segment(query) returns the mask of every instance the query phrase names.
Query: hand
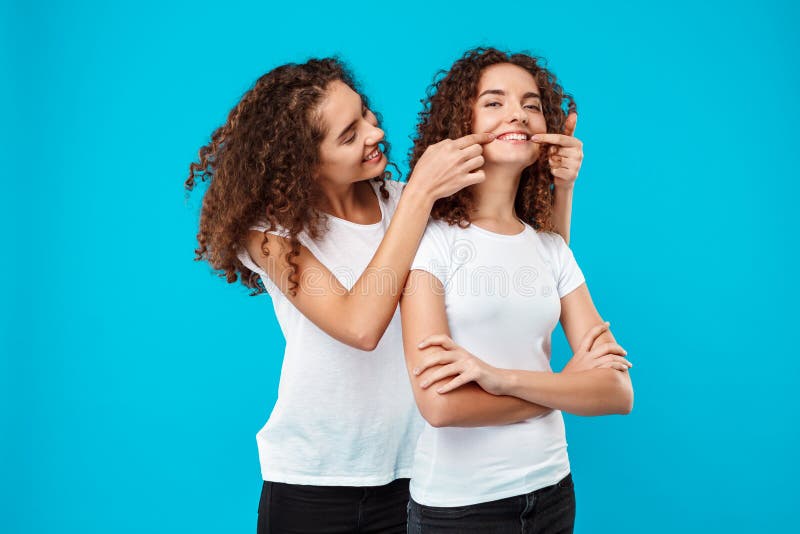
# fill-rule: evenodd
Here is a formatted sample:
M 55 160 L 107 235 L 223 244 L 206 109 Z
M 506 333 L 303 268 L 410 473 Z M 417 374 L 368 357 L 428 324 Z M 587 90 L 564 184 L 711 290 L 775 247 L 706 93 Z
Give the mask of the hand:
M 592 351 L 592 347 L 599 336 L 608 330 L 610 323 L 606 322 L 590 329 L 584 336 L 577 351 L 561 372 L 563 373 L 583 371 L 596 368 L 612 368 L 622 371 L 626 371 L 633 365 L 624 357 L 628 354 L 621 346 L 615 343 L 604 343 Z
M 453 390 L 469 382 L 476 382 L 479 386 L 490 394 L 501 395 L 505 383 L 503 370 L 491 366 L 455 343 L 449 336 L 441 334 L 429 336 L 418 345 L 419 349 L 439 345 L 443 350 L 427 355 L 413 371 L 414 375 L 419 376 L 421 381 L 420 387 L 424 389 L 444 378 L 455 375 L 448 383 L 438 388 L 437 392 L 442 394 Z M 430 372 L 425 376 L 420 376 L 425 370 L 435 365 L 444 366 Z
M 583 160 L 582 142 L 574 136 L 577 120 L 577 114 L 573 112 L 567 117 L 564 134 L 536 134 L 531 140 L 548 145 L 548 159 L 551 173 L 554 177 L 555 188 L 572 189 L 577 178 Z
M 494 134 L 482 133 L 478 133 L 465 136 L 455 140 L 446 139 L 427 147 L 425 151 L 418 161 L 406 187 L 418 187 L 422 189 L 431 201 L 450 196 L 463 188 L 485 180 L 484 171 L 478 169 L 485 163 L 482 156 L 483 144 L 488 143 L 494 139 Z

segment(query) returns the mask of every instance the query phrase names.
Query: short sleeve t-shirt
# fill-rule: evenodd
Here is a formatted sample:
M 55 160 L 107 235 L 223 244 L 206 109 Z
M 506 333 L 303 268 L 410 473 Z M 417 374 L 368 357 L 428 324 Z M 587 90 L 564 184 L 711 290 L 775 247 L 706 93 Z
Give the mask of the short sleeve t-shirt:
M 561 235 L 537 231 L 528 225 L 517 235 L 496 234 L 472 224 L 466 228 L 436 220 L 430 220 L 411 268 L 431 272 L 443 285 L 447 317 L 452 340 L 491 365 L 502 368 L 550 372 L 551 335 L 559 320 L 561 309 L 560 299 L 584 284 L 584 276 Z M 559 482 L 570 470 L 562 412 L 554 410 L 545 415 L 510 425 L 471 428 L 435 427 L 425 424 L 417 445 L 410 491 L 415 501 L 426 506 L 464 506 L 523 494 Z
M 331 337 L 304 316 L 244 250 L 238 255 L 244 265 L 259 275 L 272 300 L 276 315 L 286 341 L 276 403 L 268 420 L 257 436 L 262 478 L 269 481 L 308 485 L 372 486 L 385 484 L 397 478 L 410 478 L 414 446 L 423 422 L 414 401 L 405 366 L 398 309 L 375 350 L 368 352 L 351 347 Z M 304 232 L 297 236 L 300 242 L 349 290 L 367 267 L 385 234 L 398 203 L 404 183 L 387 180 L 388 200 L 381 197 L 378 182 L 369 181 L 379 199 L 383 220 L 373 224 L 359 224 L 331 216 L 327 217 L 328 229 L 320 239 L 312 240 Z M 279 229 L 272 232 L 277 235 L 286 235 Z

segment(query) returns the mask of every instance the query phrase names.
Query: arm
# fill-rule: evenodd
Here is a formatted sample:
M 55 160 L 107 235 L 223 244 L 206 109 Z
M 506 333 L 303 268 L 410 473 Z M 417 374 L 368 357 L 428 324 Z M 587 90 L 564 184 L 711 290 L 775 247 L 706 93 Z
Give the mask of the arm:
M 570 241 L 570 231 L 572 204 L 574 187 L 583 159 L 582 142 L 574 136 L 577 120 L 577 114 L 573 112 L 569 114 L 566 120 L 563 134 L 546 134 L 534 136 L 541 142 L 548 143 L 548 161 L 554 181 L 554 193 L 552 217 L 552 221 L 557 233 L 561 235 L 568 245 Z
M 473 134 L 456 140 L 446 140 L 429 147 L 420 159 L 406 186 L 385 236 L 367 267 L 349 291 L 336 278 L 310 251 L 301 246 L 299 256 L 292 258 L 297 265 L 297 279 L 299 284 L 295 296 L 290 293 L 290 266 L 285 258 L 290 246 L 287 239 L 270 235 L 266 247 L 269 253 L 265 256 L 261 248 L 265 234 L 250 230 L 247 242 L 248 253 L 276 285 L 309 320 L 338 341 L 362 350 L 374 350 L 395 313 L 403 286 L 427 222 L 434 201 L 484 179 L 483 171 L 474 171 L 483 165 L 481 144 L 492 140 L 488 134 Z
M 569 186 L 563 185 L 564 186 L 556 185 L 554 192 L 554 199 L 552 217 L 556 232 L 562 236 L 567 244 L 569 244 L 570 238 L 571 215 L 573 198 L 574 184 L 570 184 Z
M 535 403 L 576 414 L 589 416 L 611 414 L 628 414 L 633 408 L 633 389 L 628 371 L 606 368 L 598 368 L 578 372 L 566 373 L 550 373 L 509 370 L 504 372 L 506 378 L 502 392 Z M 573 351 L 577 352 L 580 341 L 586 332 L 602 320 L 593 303 L 586 284 L 583 284 L 560 300 L 562 306 L 561 321 L 565 333 Z M 606 330 L 595 342 L 592 348 L 616 343 L 610 330 Z
M 452 426 L 466 427 L 500 425 L 518 422 L 547 413 L 549 409 L 512 396 L 498 396 L 488 393 L 474 383 L 468 383 L 445 395 L 437 394 L 435 384 L 446 384 L 446 378 L 423 390 L 413 371 L 427 355 L 439 349 L 434 346 L 420 350 L 417 345 L 426 337 L 435 333 L 449 333 L 444 301 L 444 291 L 441 281 L 432 274 L 421 270 L 413 270 L 409 275 L 405 291 L 400 301 L 405 356 L 414 395 L 421 414 L 433 427 Z M 442 366 L 431 366 L 425 373 L 433 372 Z

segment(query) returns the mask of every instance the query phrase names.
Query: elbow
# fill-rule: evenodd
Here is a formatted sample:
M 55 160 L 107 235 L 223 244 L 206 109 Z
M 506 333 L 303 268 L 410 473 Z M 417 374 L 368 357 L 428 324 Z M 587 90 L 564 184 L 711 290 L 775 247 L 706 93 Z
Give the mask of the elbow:
M 622 372 L 618 371 L 614 371 L 617 379 L 615 399 L 615 408 L 614 413 L 621 415 L 627 415 L 632 412 L 634 400 L 634 394 L 632 384 L 627 371 Z
M 380 339 L 381 338 L 376 336 L 365 333 L 356 335 L 353 341 L 349 344 L 354 347 L 360 350 L 370 352 L 374 351 L 376 348 Z
M 375 326 L 374 328 L 358 330 L 350 335 L 350 341 L 348 344 L 360 350 L 370 352 L 374 351 L 382 338 L 388 324 L 381 326 Z
M 423 405 L 420 405 L 420 413 L 431 427 L 438 428 L 453 426 L 453 421 L 443 402 L 429 402 Z

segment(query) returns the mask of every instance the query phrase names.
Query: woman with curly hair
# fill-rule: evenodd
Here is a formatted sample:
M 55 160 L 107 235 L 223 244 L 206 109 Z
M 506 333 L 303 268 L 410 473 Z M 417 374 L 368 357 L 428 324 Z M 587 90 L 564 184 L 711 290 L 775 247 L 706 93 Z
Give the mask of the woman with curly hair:
M 581 154 L 580 142 L 562 133 L 576 106 L 541 60 L 525 54 L 510 54 L 490 48 L 467 51 L 429 90 L 412 151 L 411 166 L 415 171 L 427 147 L 444 139 L 479 131 L 496 135 L 483 149 L 485 180 L 435 202 L 430 221 L 417 251 L 400 305 L 406 361 L 416 401 L 427 422 L 418 441 L 410 489 L 409 532 L 510 533 L 554 533 L 573 532 L 575 501 L 561 410 L 582 415 L 625 414 L 632 410 L 633 392 L 628 370 L 631 364 L 594 307 L 582 273 L 564 239 L 554 231 L 553 197 Z M 559 374 L 550 369 L 551 334 L 559 320 L 575 355 Z
M 390 179 L 383 130 L 342 62 L 330 58 L 280 66 L 261 77 L 242 97 L 191 166 L 186 188 L 191 191 L 199 181 L 210 181 L 202 202 L 196 254 L 232 283 L 239 279 L 255 293 L 269 293 L 286 342 L 277 401 L 266 425 L 257 435 L 263 483 L 259 508 L 259 532 L 404 532 L 413 447 L 422 424 L 405 373 L 397 303 L 434 201 L 483 180 L 481 146 L 492 137 L 486 134 L 468 135 L 433 147 L 424 154 L 406 185 Z

